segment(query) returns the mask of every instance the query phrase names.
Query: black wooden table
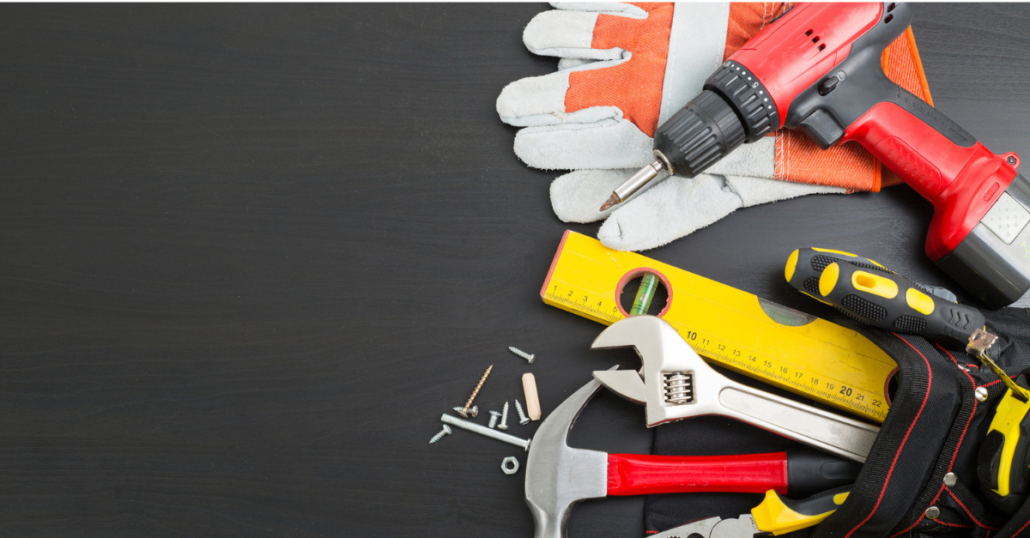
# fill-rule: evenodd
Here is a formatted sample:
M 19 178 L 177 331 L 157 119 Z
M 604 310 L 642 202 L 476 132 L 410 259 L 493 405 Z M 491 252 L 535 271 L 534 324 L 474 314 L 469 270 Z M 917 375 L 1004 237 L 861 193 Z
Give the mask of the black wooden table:
M 552 214 L 547 194 L 552 174 L 527 169 L 511 152 L 514 131 L 497 120 L 494 99 L 506 82 L 554 70 L 555 60 L 534 57 L 521 46 L 521 29 L 544 5 L 7 5 L 0 8 L 0 536 L 164 536 L 531 537 L 532 520 L 522 501 L 523 475 L 503 476 L 499 462 L 519 449 L 461 431 L 429 447 L 441 413 L 462 402 L 485 367 L 495 365 L 478 403 L 488 409 L 521 395 L 520 373 L 535 372 L 545 413 L 588 379 L 590 370 L 618 362 L 633 367 L 632 354 L 587 350 L 601 326 L 543 304 L 537 293 L 565 225 Z M 834 246 L 877 258 L 919 280 L 954 287 L 921 253 L 931 208 L 905 186 L 875 194 L 812 197 L 744 210 L 649 256 L 820 316 L 830 312 L 788 288 L 781 278 L 785 256 L 797 246 Z M 994 149 L 1030 155 L 1030 6 L 919 5 L 914 29 L 937 107 Z M 602 394 L 573 434 L 576 444 L 607 450 L 646 451 L 650 441 L 638 408 Z M 641 499 L 585 503 L 572 518 L 570 536 L 641 536 Z M 531 368 L 505 350 L 511 344 L 538 354 Z M 575 225 L 570 228 L 593 235 L 597 225 Z M 508 430 L 529 437 L 536 425 Z

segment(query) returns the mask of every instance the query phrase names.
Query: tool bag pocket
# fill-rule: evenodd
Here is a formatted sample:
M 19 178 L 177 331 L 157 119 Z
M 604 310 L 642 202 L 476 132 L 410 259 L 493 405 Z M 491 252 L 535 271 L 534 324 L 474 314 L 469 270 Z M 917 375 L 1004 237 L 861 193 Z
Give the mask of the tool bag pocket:
M 1026 531 L 1030 517 L 1030 503 L 1024 503 L 1011 517 L 990 502 L 981 488 L 977 470 L 979 448 L 986 436 L 997 405 L 1007 390 L 991 371 L 961 349 L 946 348 L 919 337 L 885 332 L 851 324 L 898 362 L 899 372 L 890 410 L 870 454 L 846 502 L 812 532 L 815 538 L 848 538 L 896 536 L 964 536 L 1006 538 Z M 1010 308 L 987 313 L 987 330 L 1000 336 L 992 352 L 1000 366 L 1011 375 L 1030 371 L 1030 311 Z M 978 386 L 987 389 L 986 399 L 975 397 Z

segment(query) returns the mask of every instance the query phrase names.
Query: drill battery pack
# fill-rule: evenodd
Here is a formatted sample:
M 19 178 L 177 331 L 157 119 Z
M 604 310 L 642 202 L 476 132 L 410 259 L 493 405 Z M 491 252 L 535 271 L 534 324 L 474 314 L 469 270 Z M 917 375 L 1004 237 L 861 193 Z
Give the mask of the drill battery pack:
M 1030 205 L 1030 182 L 1017 173 L 1011 183 L 980 221 L 957 247 L 937 261 L 936 265 L 992 309 L 996 309 L 1009 305 L 1025 294 L 1030 287 Z

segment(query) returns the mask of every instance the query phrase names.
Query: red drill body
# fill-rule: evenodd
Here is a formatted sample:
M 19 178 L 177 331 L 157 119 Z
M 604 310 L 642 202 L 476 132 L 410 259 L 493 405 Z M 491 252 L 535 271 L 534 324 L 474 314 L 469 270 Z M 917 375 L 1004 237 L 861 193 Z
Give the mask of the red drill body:
M 912 5 L 892 3 L 801 3 L 764 28 L 735 53 L 706 81 L 704 92 L 660 126 L 655 136 L 656 161 L 614 192 L 612 199 L 618 204 L 655 176 L 654 168 L 664 168 L 680 176 L 693 177 L 743 143 L 751 143 L 779 128 L 802 129 L 823 148 L 851 141 L 860 144 L 931 203 L 936 208 L 926 241 L 926 253 L 938 266 L 993 309 L 1010 304 L 1030 288 L 1030 184 L 1016 172 L 1020 159 L 1014 154 L 995 155 L 954 122 L 887 78 L 880 61 L 884 49 L 904 32 L 912 18 Z

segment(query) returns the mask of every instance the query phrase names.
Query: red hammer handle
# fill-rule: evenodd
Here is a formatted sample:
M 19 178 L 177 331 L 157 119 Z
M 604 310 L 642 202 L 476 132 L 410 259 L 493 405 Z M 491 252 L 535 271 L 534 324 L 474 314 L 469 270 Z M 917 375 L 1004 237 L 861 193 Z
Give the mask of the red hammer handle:
M 608 454 L 607 495 L 628 495 L 699 492 L 732 492 L 763 493 L 771 489 L 783 495 L 787 495 L 788 477 L 787 457 L 785 452 L 723 456 L 664 456 L 621 454 Z

